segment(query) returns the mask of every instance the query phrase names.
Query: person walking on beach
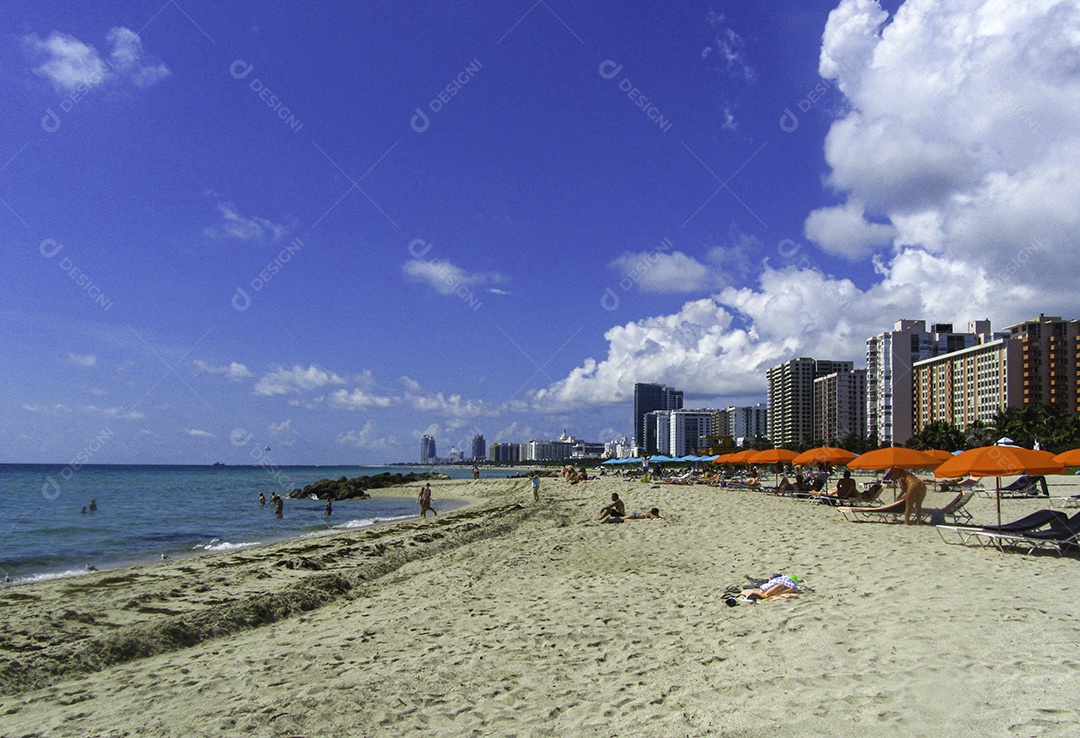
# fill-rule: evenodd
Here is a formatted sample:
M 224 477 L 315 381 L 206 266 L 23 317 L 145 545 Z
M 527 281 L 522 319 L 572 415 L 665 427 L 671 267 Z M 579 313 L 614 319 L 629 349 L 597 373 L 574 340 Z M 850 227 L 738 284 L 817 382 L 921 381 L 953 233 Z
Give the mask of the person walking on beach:
M 420 513 L 420 517 L 426 517 L 426 513 L 429 509 L 433 514 L 437 515 L 437 511 L 431 506 L 431 491 L 430 484 L 425 484 L 418 495 L 418 500 L 421 508 Z
M 530 482 L 532 489 L 534 497 L 534 501 L 539 502 L 540 481 L 540 477 L 539 472 L 534 472 L 532 475 L 531 482 Z

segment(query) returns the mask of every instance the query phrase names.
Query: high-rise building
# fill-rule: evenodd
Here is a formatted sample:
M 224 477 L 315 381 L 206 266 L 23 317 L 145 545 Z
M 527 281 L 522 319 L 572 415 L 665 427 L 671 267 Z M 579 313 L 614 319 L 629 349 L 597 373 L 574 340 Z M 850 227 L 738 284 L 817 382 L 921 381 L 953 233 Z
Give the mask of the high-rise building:
M 866 369 L 853 369 L 848 371 L 835 372 L 816 378 L 813 385 L 814 399 L 814 443 L 822 445 L 839 441 L 850 435 L 864 436 L 866 427 L 865 413 L 866 407 Z
M 434 463 L 437 457 L 435 440 L 434 436 L 424 435 L 421 440 L 420 464 L 429 464 Z
M 1008 327 L 1010 334 L 1021 341 L 1023 384 L 1023 404 L 1042 404 L 1059 406 L 1069 414 L 1080 413 L 1080 377 L 1078 373 L 1078 351 L 1080 347 L 1080 321 L 1041 315 L 1036 319 Z
M 646 454 L 657 453 L 656 436 L 654 427 L 651 436 L 646 425 L 646 418 L 650 412 L 661 410 L 675 410 L 683 408 L 683 392 L 659 384 L 638 383 L 634 384 L 634 425 L 635 441 L 638 447 Z
M 481 434 L 475 434 L 472 440 L 471 446 L 472 458 L 475 460 L 482 460 L 486 458 L 486 442 L 484 436 Z
M 928 331 L 924 320 L 900 320 L 895 323 L 892 331 L 887 331 L 866 340 L 867 375 L 866 380 L 867 406 L 867 436 L 876 438 L 880 445 L 903 444 L 913 435 L 913 366 L 915 362 L 970 347 L 976 344 L 980 336 L 990 333 L 989 321 L 974 321 L 968 324 L 968 333 L 954 333 L 952 324 L 933 324 Z
M 976 420 L 991 421 L 1000 410 L 1023 404 L 1022 340 L 1004 334 L 968 348 L 915 362 L 913 366 L 913 430 L 916 434 L 932 422 L 942 421 L 963 429 Z
M 698 449 L 707 445 L 707 439 L 715 434 L 714 427 L 714 418 L 716 411 L 712 409 L 682 409 L 669 411 L 670 422 L 669 441 L 666 453 L 671 456 L 678 457 L 696 453 Z
M 721 436 L 730 436 L 736 445 L 745 445 L 757 437 L 765 437 L 769 436 L 768 419 L 768 406 L 764 402 L 751 406 L 731 406 L 718 411 L 714 424 L 714 435 Z
M 768 398 L 769 438 L 778 446 L 791 446 L 812 440 L 814 432 L 814 380 L 819 377 L 837 372 L 850 372 L 853 368 L 853 361 L 820 360 L 804 357 L 790 360 L 767 370 Z

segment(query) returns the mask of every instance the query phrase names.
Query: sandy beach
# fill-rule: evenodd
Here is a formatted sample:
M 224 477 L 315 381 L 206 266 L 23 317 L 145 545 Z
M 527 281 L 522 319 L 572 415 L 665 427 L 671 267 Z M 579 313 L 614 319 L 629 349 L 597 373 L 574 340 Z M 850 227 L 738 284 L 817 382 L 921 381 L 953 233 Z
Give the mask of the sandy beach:
M 562 736 L 1073 735 L 1080 720 L 1076 686 L 1080 677 L 1080 606 L 1070 587 L 1080 562 L 1073 556 L 1011 554 L 945 544 L 931 526 L 848 523 L 836 509 L 744 490 L 634 483 L 607 478 L 576 485 L 545 478 L 540 502 L 534 504 L 527 480 L 454 481 L 434 484 L 436 509 L 440 498 L 470 498 L 474 504 L 453 513 L 364 530 L 6 589 L 0 593 L 3 621 L 0 712 L 2 736 L 256 736 L 541 735 Z M 809 590 L 799 599 L 726 607 L 721 593 L 727 586 L 776 572 L 798 574 Z M 601 524 L 594 516 L 615 490 L 633 511 L 659 506 L 666 520 Z M 1046 506 L 1045 500 L 1005 500 L 1006 520 Z M 994 500 L 978 497 L 969 505 L 978 522 L 995 520 Z M 1050 478 L 1052 495 L 1076 493 L 1075 477 Z M 949 496 L 931 493 L 927 506 L 942 505 Z

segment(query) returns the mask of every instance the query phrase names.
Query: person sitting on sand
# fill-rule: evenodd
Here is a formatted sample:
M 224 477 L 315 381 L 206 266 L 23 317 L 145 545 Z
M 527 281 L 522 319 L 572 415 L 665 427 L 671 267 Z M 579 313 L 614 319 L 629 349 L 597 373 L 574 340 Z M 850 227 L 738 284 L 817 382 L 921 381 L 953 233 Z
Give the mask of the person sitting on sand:
M 619 497 L 618 493 L 612 493 L 611 498 L 612 504 L 606 506 L 601 509 L 599 519 L 602 520 L 616 515 L 621 518 L 625 515 L 625 504 Z

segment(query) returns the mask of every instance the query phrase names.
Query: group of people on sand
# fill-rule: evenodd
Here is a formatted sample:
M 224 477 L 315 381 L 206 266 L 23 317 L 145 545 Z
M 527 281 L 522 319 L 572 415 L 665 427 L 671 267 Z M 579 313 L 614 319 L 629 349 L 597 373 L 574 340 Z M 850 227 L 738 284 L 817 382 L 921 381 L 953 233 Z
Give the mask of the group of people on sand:
M 572 465 L 568 465 L 562 468 L 561 473 L 565 480 L 571 484 L 575 484 L 588 481 L 590 478 L 585 468 L 575 469 Z
M 626 512 L 625 504 L 616 492 L 611 494 L 611 503 L 602 507 L 600 513 L 599 520 L 608 523 L 616 523 L 628 520 L 652 520 L 663 519 L 658 508 L 654 507 L 646 512 L 633 511 L 629 513 Z

